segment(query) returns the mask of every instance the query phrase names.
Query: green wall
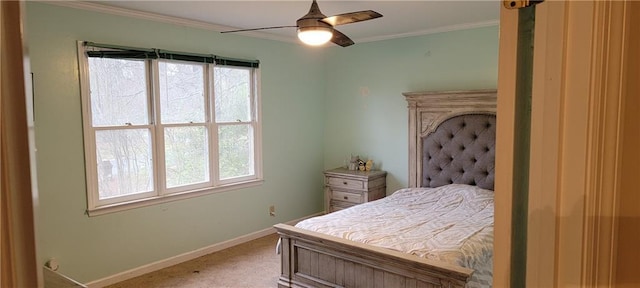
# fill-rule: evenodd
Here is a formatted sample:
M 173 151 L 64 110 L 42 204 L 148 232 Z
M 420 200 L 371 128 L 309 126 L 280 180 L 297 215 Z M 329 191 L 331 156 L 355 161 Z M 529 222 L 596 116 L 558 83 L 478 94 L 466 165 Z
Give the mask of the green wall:
M 324 139 L 325 169 L 343 165 L 344 158 L 352 154 L 373 159 L 377 168 L 388 171 L 387 180 L 387 192 L 391 193 L 399 188 L 408 186 L 408 125 L 407 105 L 402 92 L 480 89 L 495 89 L 497 85 L 498 26 L 434 34 L 423 36 L 357 44 L 346 49 L 330 49 L 327 54 L 326 71 L 326 113 Z
M 27 2 L 26 32 L 34 77 L 38 187 L 40 196 L 38 214 L 38 253 L 42 264 L 51 256 L 59 260 L 61 272 L 85 283 L 270 227 L 274 224 L 304 217 L 322 211 L 323 126 L 325 83 L 322 50 L 297 45 L 233 35 L 224 35 L 214 32 L 39 3 Z M 76 45 L 76 40 L 198 53 L 209 53 L 236 58 L 259 59 L 261 63 L 264 183 L 257 187 L 220 193 L 94 217 L 85 216 L 86 198 L 80 95 Z M 276 205 L 276 217 L 268 216 L 268 206 Z
M 297 219 L 322 211 L 322 170 L 342 165 L 345 157 L 353 153 L 373 158 L 377 167 L 388 171 L 388 193 L 407 185 L 407 122 L 406 103 L 401 93 L 409 91 L 474 89 L 495 88 L 497 82 L 498 26 L 368 43 L 359 43 L 348 48 L 335 47 L 317 48 L 234 35 L 222 35 L 211 31 L 68 8 L 42 3 L 27 2 L 26 31 L 34 76 L 38 186 L 40 198 L 38 210 L 38 252 L 41 263 L 52 257 L 59 259 L 61 272 L 85 283 L 267 228 L 276 223 Z M 81 115 L 76 45 L 78 40 L 129 46 L 155 48 L 260 60 L 263 126 L 264 183 L 257 187 L 221 193 L 93 217 L 85 216 L 86 202 Z M 277 218 L 269 217 L 267 211 L 270 204 L 276 204 Z

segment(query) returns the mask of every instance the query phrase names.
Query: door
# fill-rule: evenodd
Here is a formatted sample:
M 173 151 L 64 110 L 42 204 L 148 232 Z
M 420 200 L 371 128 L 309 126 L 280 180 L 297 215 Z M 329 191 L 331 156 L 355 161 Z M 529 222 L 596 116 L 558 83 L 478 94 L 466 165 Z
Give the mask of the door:
M 27 121 L 27 99 L 26 87 L 25 58 L 23 46 L 22 23 L 22 12 L 25 4 L 21 1 L 0 1 L 0 33 L 2 37 L 0 45 L 1 64 L 0 125 L 0 199 L 0 245 L 1 267 L 0 287 L 39 287 L 38 278 L 41 274 L 36 258 L 34 214 L 34 199 L 38 199 L 36 193 L 32 193 L 31 184 L 30 156 L 33 151 L 31 146 L 33 139 L 29 140 L 29 132 Z
M 632 51 L 637 51 L 637 39 L 630 35 L 637 32 L 638 23 L 637 4 L 630 1 L 546 1 L 535 6 L 535 26 L 533 56 L 531 111 L 528 172 L 523 172 L 515 160 L 518 152 L 516 135 L 517 83 L 523 79 L 516 77 L 519 34 L 517 28 L 519 12 L 502 8 L 501 17 L 498 110 L 498 148 L 501 152 L 496 159 L 496 175 L 503 175 L 496 182 L 496 229 L 494 269 L 494 283 L 498 288 L 525 281 L 527 287 L 613 286 L 617 284 L 638 283 L 635 279 L 626 279 L 624 274 L 637 277 L 638 273 L 619 274 L 631 266 L 624 264 L 638 257 L 627 256 L 624 245 L 638 240 L 623 231 L 638 231 L 638 215 L 620 217 L 628 205 L 637 205 L 638 188 L 632 188 L 633 171 L 640 159 L 627 148 L 637 146 L 638 113 L 629 112 L 632 103 L 638 104 L 638 60 Z M 528 177 L 525 225 L 516 218 L 518 212 L 515 181 Z M 525 241 L 519 239 L 522 229 L 526 229 Z M 525 249 L 524 257 L 517 254 L 518 249 Z

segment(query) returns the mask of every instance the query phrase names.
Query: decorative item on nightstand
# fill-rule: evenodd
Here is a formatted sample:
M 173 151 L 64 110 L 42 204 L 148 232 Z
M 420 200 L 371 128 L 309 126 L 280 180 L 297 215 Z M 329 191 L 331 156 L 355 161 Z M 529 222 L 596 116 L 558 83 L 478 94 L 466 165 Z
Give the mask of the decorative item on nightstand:
M 324 171 L 325 179 L 325 211 L 328 213 L 382 198 L 386 196 L 386 171 L 369 171 L 352 170 L 340 168 Z M 364 168 L 366 170 L 366 163 Z
M 362 159 L 357 155 L 351 155 L 349 159 L 348 165 L 346 162 L 347 162 L 345 159 L 345 165 L 348 170 L 356 171 L 369 171 L 373 170 L 373 161 L 372 159 L 366 160 L 366 161 Z
M 358 167 L 358 163 L 360 160 L 358 155 L 351 155 L 349 162 L 348 169 L 349 170 L 357 170 Z

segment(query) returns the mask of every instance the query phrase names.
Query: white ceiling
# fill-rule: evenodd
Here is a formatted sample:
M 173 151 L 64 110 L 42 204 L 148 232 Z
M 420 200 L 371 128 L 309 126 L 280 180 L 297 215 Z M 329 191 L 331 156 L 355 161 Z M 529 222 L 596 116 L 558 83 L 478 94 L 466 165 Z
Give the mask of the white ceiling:
M 493 25 L 498 24 L 500 0 L 482 0 L 460 1 L 451 0 L 429 1 L 353 1 L 319 0 L 318 4 L 322 12 L 327 16 L 363 10 L 373 10 L 382 14 L 382 18 L 335 27 L 358 43 L 427 34 L 437 32 Z M 83 8 L 89 9 L 94 8 L 102 11 L 141 16 L 147 18 L 158 16 L 165 19 L 182 20 L 202 26 L 207 24 L 209 29 L 219 31 L 274 26 L 295 25 L 295 21 L 307 13 L 311 4 L 310 0 L 271 1 L 265 0 L 249 1 L 128 1 L 114 0 L 116 1 L 96 1 L 82 2 Z M 283 28 L 256 32 L 240 32 L 245 35 L 293 42 L 297 41 L 295 28 Z

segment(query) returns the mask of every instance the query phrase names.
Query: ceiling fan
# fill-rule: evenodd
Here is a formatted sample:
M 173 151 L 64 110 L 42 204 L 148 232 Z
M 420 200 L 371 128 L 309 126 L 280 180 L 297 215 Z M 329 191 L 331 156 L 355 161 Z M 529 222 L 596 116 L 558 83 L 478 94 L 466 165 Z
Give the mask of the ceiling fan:
M 313 0 L 309 12 L 305 15 L 296 21 L 296 26 L 277 26 L 257 28 L 226 31 L 220 33 L 230 33 L 261 30 L 284 28 L 297 27 L 298 33 L 298 38 L 303 42 L 310 45 L 318 46 L 330 41 L 342 47 L 346 47 L 355 44 L 352 40 L 344 34 L 334 28 L 334 26 L 348 24 L 383 17 L 380 13 L 370 10 L 345 13 L 328 17 L 321 13 L 316 0 Z

